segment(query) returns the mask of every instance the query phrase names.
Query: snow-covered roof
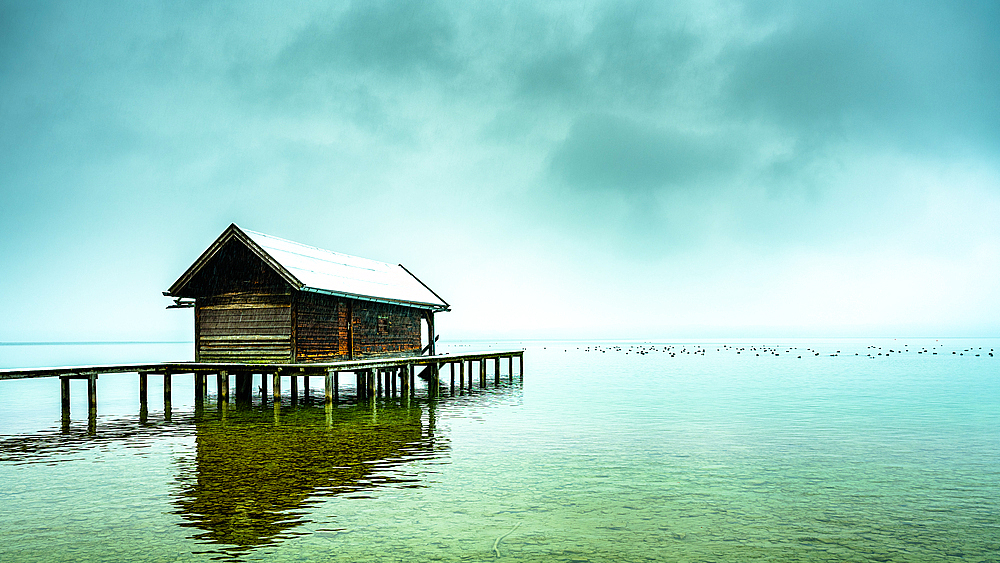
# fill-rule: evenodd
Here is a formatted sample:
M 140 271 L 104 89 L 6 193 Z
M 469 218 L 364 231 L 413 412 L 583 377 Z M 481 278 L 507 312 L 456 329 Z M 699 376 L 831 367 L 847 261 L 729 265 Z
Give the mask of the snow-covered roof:
M 359 299 L 394 303 L 421 308 L 439 310 L 448 309 L 448 304 L 404 267 L 335 252 L 244 229 L 232 224 L 171 287 L 167 294 L 176 295 L 209 260 L 229 241 L 235 239 L 243 243 L 296 289 Z

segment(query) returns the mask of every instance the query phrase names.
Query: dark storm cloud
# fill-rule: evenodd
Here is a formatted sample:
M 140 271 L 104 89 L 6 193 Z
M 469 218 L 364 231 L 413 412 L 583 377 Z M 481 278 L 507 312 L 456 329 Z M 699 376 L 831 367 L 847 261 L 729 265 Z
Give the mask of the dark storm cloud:
M 704 179 L 717 177 L 730 172 L 735 163 L 736 156 L 731 148 L 714 139 L 678 131 L 661 129 L 606 115 L 583 117 L 575 122 L 565 140 L 552 152 L 551 169 L 554 175 L 573 186 L 591 189 L 607 189 L 628 192 L 662 188 L 681 189 L 697 187 Z

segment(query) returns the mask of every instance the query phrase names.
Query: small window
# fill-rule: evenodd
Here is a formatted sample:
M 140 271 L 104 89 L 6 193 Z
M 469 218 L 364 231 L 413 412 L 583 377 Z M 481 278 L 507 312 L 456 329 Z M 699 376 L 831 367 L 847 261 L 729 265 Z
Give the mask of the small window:
M 377 334 L 388 334 L 390 325 L 388 317 L 379 317 L 377 321 Z

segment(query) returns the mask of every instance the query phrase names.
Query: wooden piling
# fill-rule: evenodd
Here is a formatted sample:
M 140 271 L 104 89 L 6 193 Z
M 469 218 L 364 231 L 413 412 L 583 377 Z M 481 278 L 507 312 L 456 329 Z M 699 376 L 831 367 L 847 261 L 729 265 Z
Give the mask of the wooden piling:
M 486 359 L 480 359 L 478 363 L 480 368 L 479 372 L 480 374 L 480 388 L 486 388 Z
M 303 375 L 303 398 L 308 401 L 310 394 L 309 375 Z
M 217 373 L 218 399 L 219 403 L 224 404 L 228 404 L 229 400 L 229 375 L 227 371 L 224 370 Z
M 451 396 L 455 394 L 455 362 L 449 362 L 450 376 L 450 390 Z
M 498 357 L 494 359 L 494 384 L 499 386 L 500 382 L 500 358 Z
M 334 395 L 333 386 L 333 377 L 336 372 L 332 369 L 327 369 L 325 376 L 325 390 L 324 405 L 331 405 L 333 402 L 333 393 Z
M 61 409 L 64 415 L 68 416 L 70 409 L 70 377 L 60 377 L 61 403 Z
M 252 403 L 252 373 L 246 372 L 237 372 L 235 375 L 235 401 L 237 405 L 248 405 Z
M 203 403 L 204 396 L 202 391 L 203 387 L 202 382 L 206 376 L 201 373 L 196 372 L 193 374 L 194 380 L 194 400 L 196 405 L 199 405 Z
M 290 377 L 290 396 L 292 405 L 298 405 L 298 375 L 294 373 Z
M 273 392 L 273 399 L 276 404 L 280 404 L 281 398 L 281 371 L 276 371 L 272 374 Z M 263 375 L 261 379 L 264 379 Z
M 169 412 L 172 399 L 171 372 L 163 372 L 163 394 L 164 408 L 166 412 Z
M 513 383 L 513 356 L 508 356 L 508 378 L 510 383 Z
M 148 402 L 148 374 L 144 372 L 139 373 L 139 400 L 141 409 L 146 409 Z

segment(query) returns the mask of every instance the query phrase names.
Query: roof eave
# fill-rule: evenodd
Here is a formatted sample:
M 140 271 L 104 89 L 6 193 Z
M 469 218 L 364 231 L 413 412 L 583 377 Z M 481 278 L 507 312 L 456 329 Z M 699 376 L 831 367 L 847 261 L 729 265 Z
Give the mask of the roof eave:
M 446 312 L 450 311 L 450 307 L 446 302 L 444 305 L 411 301 L 389 299 L 357 294 L 346 292 L 342 292 L 306 286 L 302 286 L 299 290 L 314 293 L 328 295 L 363 301 L 373 302 L 397 305 L 439 312 Z

